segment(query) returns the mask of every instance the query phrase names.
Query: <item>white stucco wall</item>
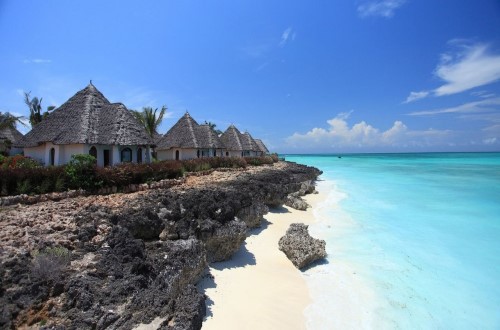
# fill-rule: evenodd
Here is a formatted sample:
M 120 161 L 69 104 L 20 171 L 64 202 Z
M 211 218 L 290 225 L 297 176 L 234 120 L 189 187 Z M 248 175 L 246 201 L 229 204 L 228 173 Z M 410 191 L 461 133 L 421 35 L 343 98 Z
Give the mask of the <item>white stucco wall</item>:
M 58 162 L 56 162 L 57 165 L 68 164 L 71 159 L 72 155 L 77 154 L 84 154 L 88 153 L 87 148 L 86 150 L 85 145 L 81 144 L 72 144 L 68 145 L 59 145 L 59 157 Z M 56 148 L 56 160 L 57 158 L 58 151 Z
M 241 151 L 229 150 L 225 150 L 229 153 L 228 157 L 240 157 L 242 156 Z M 226 151 L 224 154 L 226 155 Z
M 24 155 L 33 159 L 40 162 L 41 163 L 46 164 L 45 159 L 45 145 L 41 145 L 36 147 L 24 148 Z
M 175 154 L 176 150 L 179 150 L 179 159 L 182 160 L 186 160 L 198 158 L 197 153 L 197 149 L 184 149 L 178 148 L 180 149 L 159 150 L 157 150 L 157 154 L 158 160 L 175 160 Z M 201 156 L 201 150 L 200 152 L 200 158 Z
M 55 152 L 54 165 L 61 165 L 66 164 L 71 160 L 71 156 L 75 154 L 89 154 L 90 149 L 92 146 L 96 147 L 97 153 L 97 165 L 102 167 L 104 164 L 104 150 L 110 150 L 110 165 L 115 165 L 121 163 L 121 151 L 127 147 L 132 150 L 132 161 L 137 163 L 137 152 L 138 146 L 123 146 L 99 145 L 78 144 L 60 145 L 55 145 L 50 142 L 48 142 L 40 146 L 29 148 L 24 148 L 25 155 L 41 162 L 47 166 L 50 165 L 50 151 L 53 147 Z M 151 151 L 149 147 L 142 147 L 142 162 L 150 162 L 151 157 L 150 154 Z
M 121 154 L 122 150 L 126 148 L 130 148 L 132 152 L 132 162 L 136 163 L 138 158 L 137 153 L 138 149 L 141 148 L 142 158 L 142 163 L 147 163 L 151 162 L 151 151 L 150 147 L 126 145 L 116 146 L 118 145 L 86 145 L 84 153 L 89 154 L 91 147 L 95 147 L 97 152 L 97 165 L 102 167 L 104 164 L 104 150 L 109 150 L 110 158 L 110 165 L 116 165 L 121 163 Z

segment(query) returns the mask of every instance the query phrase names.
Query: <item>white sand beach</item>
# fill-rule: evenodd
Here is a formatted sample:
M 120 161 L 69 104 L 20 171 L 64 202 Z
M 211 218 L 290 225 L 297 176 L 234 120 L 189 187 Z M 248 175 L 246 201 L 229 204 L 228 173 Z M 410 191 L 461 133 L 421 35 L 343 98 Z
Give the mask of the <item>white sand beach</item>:
M 212 264 L 210 270 L 213 278 L 205 278 L 199 286 L 207 296 L 207 316 L 203 324 L 203 329 L 306 329 L 304 310 L 311 301 L 304 277 L 278 248 L 278 241 L 285 233 L 291 223 L 298 222 L 309 224 L 314 222 L 313 207 L 324 198 L 323 194 L 305 195 L 305 199 L 312 207 L 305 211 L 300 211 L 285 207 L 273 210 L 266 215 L 261 227 L 251 231 L 244 244 L 231 260 Z

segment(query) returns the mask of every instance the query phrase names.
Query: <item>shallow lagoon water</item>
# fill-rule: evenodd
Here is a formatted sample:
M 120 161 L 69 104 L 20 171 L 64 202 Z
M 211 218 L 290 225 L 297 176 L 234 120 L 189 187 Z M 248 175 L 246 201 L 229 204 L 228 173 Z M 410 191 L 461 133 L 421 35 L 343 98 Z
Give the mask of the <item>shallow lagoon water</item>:
M 500 153 L 430 153 L 426 154 L 393 154 L 343 155 L 341 159 L 334 155 L 286 155 L 286 159 L 320 168 L 323 172 L 319 188 L 328 191 L 329 197 L 314 211 L 319 221 L 311 227 L 311 232 L 327 240 L 328 262 L 305 272 L 314 302 L 306 311 L 309 329 L 329 329 L 338 327 L 412 329 L 500 329 Z M 374 301 L 367 302 L 366 313 L 360 313 L 358 322 L 354 324 L 338 322 L 342 317 L 331 307 L 340 304 L 329 289 L 339 271 L 339 264 L 348 265 L 351 272 L 373 291 Z M 352 300 L 364 304 L 363 296 Z

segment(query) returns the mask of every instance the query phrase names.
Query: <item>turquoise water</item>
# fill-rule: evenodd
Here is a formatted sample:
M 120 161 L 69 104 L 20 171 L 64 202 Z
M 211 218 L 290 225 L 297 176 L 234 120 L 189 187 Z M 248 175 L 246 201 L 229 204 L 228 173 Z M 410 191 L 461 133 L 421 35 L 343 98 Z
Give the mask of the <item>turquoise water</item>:
M 329 156 L 321 155 L 286 155 L 287 160 L 314 166 L 322 170 L 320 187 L 327 188 L 333 198 L 326 199 L 321 208 L 321 222 L 310 227 L 327 241 L 328 263 L 306 272 L 307 279 L 321 288 L 328 288 L 326 281 L 335 281 L 336 262 L 348 262 L 353 268 L 353 273 L 367 283 L 378 301 L 369 323 L 361 322 L 361 327 L 379 327 L 399 329 L 500 329 L 500 153 L 431 153 L 427 154 L 385 154 Z M 322 315 L 322 323 L 308 322 L 309 327 L 329 329 L 339 324 L 335 319 L 342 318 L 327 306 L 335 297 L 326 289 L 313 291 L 313 312 L 309 317 L 323 313 L 331 313 L 331 319 Z M 350 224 L 345 226 L 337 225 L 343 221 Z

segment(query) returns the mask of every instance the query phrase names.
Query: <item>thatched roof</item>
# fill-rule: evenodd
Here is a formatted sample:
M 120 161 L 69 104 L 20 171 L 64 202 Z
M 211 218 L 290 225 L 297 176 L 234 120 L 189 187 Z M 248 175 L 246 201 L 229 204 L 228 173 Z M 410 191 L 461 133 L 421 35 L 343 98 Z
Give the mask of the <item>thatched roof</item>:
M 20 140 L 23 136 L 16 128 L 6 127 L 2 129 L 0 129 L 0 142 L 7 140 L 8 140 L 14 144 L 15 143 Z
M 39 145 L 45 142 L 51 142 L 55 144 L 97 144 L 120 145 L 151 145 L 153 142 L 143 127 L 129 110 L 122 103 L 110 103 L 94 85 L 90 84 L 87 87 L 77 93 L 36 126 L 20 140 L 15 144 L 24 147 L 31 147 Z
M 199 126 L 197 122 L 186 112 L 177 122 L 163 137 L 158 143 L 157 150 L 163 150 L 173 148 L 198 148 L 198 143 L 195 131 L 195 128 Z
M 254 139 L 255 142 L 259 148 L 260 151 L 266 154 L 270 153 L 269 152 L 269 151 L 261 139 Z
M 220 137 L 221 141 L 227 150 L 240 151 L 244 150 L 243 149 L 242 142 L 241 143 L 240 136 L 242 135 L 239 131 L 234 125 L 230 125 L 226 131 Z
M 209 125 L 200 125 L 186 112 L 170 130 L 159 140 L 157 150 L 164 150 L 174 148 L 187 148 L 202 149 L 215 148 L 219 149 L 224 147 L 216 133 Z
M 242 144 L 243 150 L 248 151 L 260 151 L 259 147 L 258 146 L 252 137 L 248 132 L 244 132 L 246 133 L 241 134 L 240 139 Z
M 212 128 L 208 125 L 199 125 L 196 129 L 197 140 L 200 147 L 201 148 L 214 148 L 219 149 L 224 148 L 224 146 L 221 141 L 214 129 Z
M 153 139 L 154 145 L 158 145 L 159 143 L 163 137 L 163 135 L 158 133 L 154 133 L 153 135 Z

